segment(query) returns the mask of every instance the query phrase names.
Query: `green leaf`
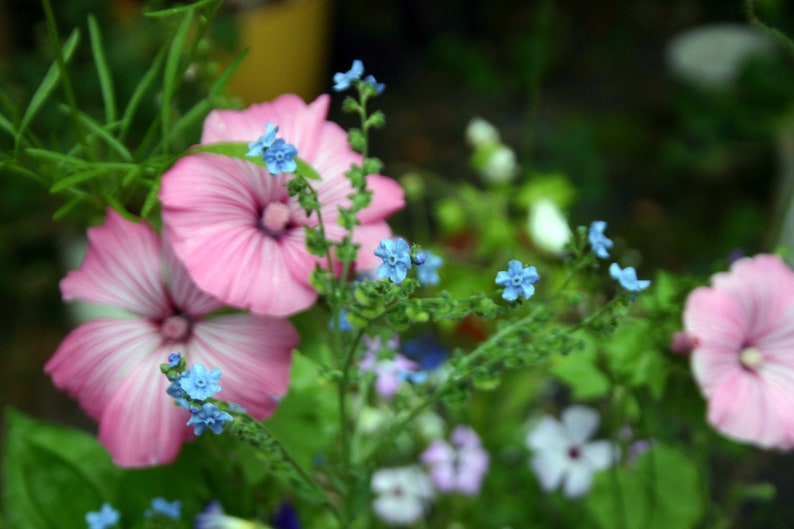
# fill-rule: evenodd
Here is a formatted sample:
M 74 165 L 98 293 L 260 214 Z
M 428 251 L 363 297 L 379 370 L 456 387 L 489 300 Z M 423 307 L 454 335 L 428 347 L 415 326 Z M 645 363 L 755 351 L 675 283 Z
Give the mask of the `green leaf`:
M 597 356 L 595 349 L 585 351 L 575 352 L 565 356 L 553 356 L 550 373 L 571 388 L 574 400 L 585 400 L 605 396 L 610 390 L 610 379 L 596 366 Z
M 116 107 L 115 96 L 111 74 L 104 52 L 100 29 L 94 16 L 89 13 L 88 20 L 89 34 L 92 51 L 99 79 L 105 112 L 106 123 L 114 122 L 116 118 Z
M 13 138 L 16 134 L 16 131 L 12 123 L 4 116 L 0 113 L 0 128 L 6 130 Z
M 204 99 L 195 105 L 176 122 L 169 130 L 162 143 L 168 144 L 182 132 L 193 124 L 204 118 L 213 109 L 213 102 L 209 99 Z
M 183 73 L 180 68 L 180 59 L 188 37 L 190 29 L 193 23 L 193 18 L 194 12 L 190 9 L 178 25 L 173 38 L 169 46 L 165 63 L 161 112 L 161 125 L 163 128 L 163 137 L 166 137 L 169 129 L 169 114 L 171 111 L 171 105 L 172 99 Z
M 19 127 L 16 132 L 15 145 L 19 145 L 22 137 L 30 123 L 54 89 L 60 78 L 60 70 L 56 60 L 50 67 L 41 83 L 34 93 L 22 117 Z M 74 52 L 79 41 L 79 30 L 75 29 L 66 41 L 63 47 L 63 58 L 64 62 L 68 62 Z
M 121 120 L 121 131 L 119 137 L 123 139 L 131 125 L 133 116 L 145 94 L 150 90 L 164 61 L 166 53 L 166 49 L 164 46 L 158 53 L 151 66 L 146 72 L 140 80 L 128 102 Z
M 156 205 L 158 201 L 158 194 L 161 182 L 161 174 L 155 181 L 150 183 L 151 184 L 151 188 L 144 201 L 144 203 L 141 209 L 141 217 L 147 218 Z
M 48 150 L 47 149 L 29 148 L 24 151 L 25 153 L 35 158 L 45 161 L 49 161 L 64 165 L 70 168 L 79 168 L 84 167 L 89 164 L 87 161 L 79 157 Z
M 114 151 L 124 160 L 129 162 L 133 160 L 132 156 L 125 146 L 118 140 L 105 128 L 88 115 L 80 111 L 79 116 L 80 122 L 84 124 L 89 130 L 105 143 L 108 147 Z M 64 110 L 68 111 L 68 108 Z
M 660 444 L 654 444 L 652 448 L 627 467 L 619 467 L 604 471 L 596 476 L 593 489 L 587 499 L 586 506 L 596 524 L 603 529 L 613 529 L 619 527 L 627 529 L 688 529 L 696 527 L 703 513 L 704 504 L 701 485 L 697 467 L 686 457 L 674 448 Z
M 9 527 L 16 527 L 28 529 L 85 529 L 85 513 L 99 508 L 104 501 L 112 501 L 121 470 L 114 466 L 106 450 L 100 446 L 94 437 L 83 432 L 37 421 L 7 407 L 5 414 L 7 428 L 3 458 L 2 486 L 3 490 L 3 507 Z
M 297 173 L 303 177 L 308 179 L 317 180 L 321 180 L 322 178 L 312 166 L 300 158 L 296 157 L 295 160 L 297 164 Z
M 218 0 L 200 0 L 192 4 L 154 11 L 145 12 L 144 15 L 150 17 L 165 17 L 177 15 L 189 11 L 194 11 Z

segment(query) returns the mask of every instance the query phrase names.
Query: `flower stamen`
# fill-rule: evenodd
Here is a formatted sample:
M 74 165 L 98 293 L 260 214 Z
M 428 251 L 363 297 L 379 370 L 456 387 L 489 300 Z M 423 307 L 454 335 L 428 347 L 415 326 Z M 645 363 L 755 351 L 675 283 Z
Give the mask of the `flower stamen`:
M 179 315 L 171 315 L 161 322 L 160 331 L 162 336 L 168 340 L 177 341 L 185 341 L 189 336 L 191 328 L 191 324 L 189 320 L 183 316 Z
M 751 370 L 755 370 L 759 367 L 763 360 L 763 353 L 756 347 L 746 347 L 739 354 L 740 363 L 746 368 Z
M 261 227 L 266 233 L 272 237 L 277 237 L 283 234 L 289 223 L 290 219 L 290 210 L 288 206 L 280 202 L 270 202 L 265 208 L 261 217 Z

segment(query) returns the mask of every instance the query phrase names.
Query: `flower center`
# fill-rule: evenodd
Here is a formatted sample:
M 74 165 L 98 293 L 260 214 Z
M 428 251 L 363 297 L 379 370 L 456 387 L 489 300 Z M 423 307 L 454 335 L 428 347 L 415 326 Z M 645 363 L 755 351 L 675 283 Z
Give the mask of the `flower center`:
M 763 360 L 763 354 L 757 347 L 747 347 L 742 350 L 739 355 L 740 362 L 746 369 L 754 370 L 758 368 Z
M 282 234 L 288 225 L 290 220 L 290 210 L 288 206 L 280 202 L 270 202 L 265 208 L 261 217 L 261 226 L 263 230 L 271 236 L 276 237 Z
M 163 337 L 169 340 L 176 341 L 185 341 L 190 332 L 191 324 L 189 320 L 185 317 L 180 315 L 172 315 L 165 319 L 161 324 L 160 331 Z
M 568 449 L 568 457 L 573 460 L 576 460 L 580 458 L 581 454 L 580 450 L 578 446 L 573 446 Z

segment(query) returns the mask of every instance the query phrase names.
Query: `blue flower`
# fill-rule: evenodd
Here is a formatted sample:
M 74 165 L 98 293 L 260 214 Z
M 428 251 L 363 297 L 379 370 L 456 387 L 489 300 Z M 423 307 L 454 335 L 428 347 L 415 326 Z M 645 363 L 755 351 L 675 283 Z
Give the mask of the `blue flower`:
M 260 138 L 253 142 L 249 143 L 249 150 L 246 156 L 262 156 L 266 150 L 272 146 L 276 139 L 276 135 L 278 132 L 278 127 L 272 123 L 267 122 L 264 134 Z
M 441 257 L 434 255 L 430 250 L 418 253 L 415 259 L 417 263 L 417 275 L 420 283 L 424 286 L 430 286 L 439 285 L 440 279 L 437 270 L 443 265 L 444 261 Z M 418 258 L 420 254 L 424 254 L 424 260 L 420 263 Z
M 636 270 L 632 267 L 627 267 L 621 270 L 620 266 L 616 263 L 612 263 L 609 270 L 611 277 L 617 280 L 624 289 L 634 292 L 638 292 L 647 288 L 651 282 L 650 280 L 638 280 L 637 277 Z
M 297 156 L 298 152 L 295 146 L 286 143 L 284 139 L 278 139 L 275 140 L 269 148 L 264 152 L 263 160 L 266 164 L 269 172 L 274 175 L 282 173 L 290 173 L 296 171 L 297 167 L 297 162 L 293 159 Z
M 495 279 L 497 285 L 505 287 L 501 297 L 507 301 L 515 301 L 520 295 L 528 300 L 534 293 L 535 289 L 533 285 L 541 279 L 534 266 L 523 267 L 523 264 L 517 260 L 511 260 L 508 264 L 508 271 L 499 271 Z
M 112 527 L 118 523 L 120 518 L 120 513 L 116 510 L 108 503 L 104 503 L 99 511 L 88 512 L 85 516 L 85 520 L 88 524 L 88 529 L 106 529 Z
M 347 318 L 347 311 L 341 308 L 339 315 L 338 322 L 339 326 L 339 330 L 345 332 L 353 330 L 354 328 Z M 329 327 L 332 331 L 335 323 L 335 319 L 333 317 L 329 323 Z
M 179 353 L 173 353 L 168 356 L 168 359 L 169 367 L 173 368 L 178 366 L 181 360 L 181 354 Z
M 446 358 L 448 350 L 431 334 L 427 334 L 418 338 L 403 341 L 400 347 L 402 354 L 411 360 L 417 363 L 420 370 L 425 371 L 433 371 L 442 365 Z
M 161 497 L 152 499 L 151 508 L 145 512 L 145 517 L 150 518 L 156 514 L 159 514 L 172 519 L 177 520 L 181 517 L 181 502 L 177 500 L 170 502 Z
M 603 234 L 608 224 L 604 221 L 593 221 L 589 227 L 588 238 L 592 249 L 599 258 L 605 259 L 609 257 L 608 249 L 613 247 L 613 241 L 608 238 Z
M 214 433 L 219 435 L 222 431 L 224 426 L 224 422 L 229 422 L 234 419 L 229 413 L 219 410 L 214 404 L 208 403 L 204 403 L 202 408 L 195 411 L 191 410 L 192 415 L 186 424 L 189 426 L 193 425 L 195 435 L 200 436 L 207 427 Z
M 333 89 L 336 91 L 343 91 L 349 88 L 352 82 L 361 79 L 364 69 L 362 61 L 358 60 L 354 60 L 351 69 L 347 72 L 341 73 L 343 72 L 336 73 L 333 77 L 334 85 Z
M 367 83 L 373 87 L 378 95 L 382 94 L 385 88 L 385 84 L 376 82 L 375 76 L 369 75 L 363 80 Z
M 385 239 L 381 240 L 379 245 L 374 252 L 376 256 L 381 258 L 384 262 L 376 269 L 376 275 L 380 278 L 388 278 L 395 283 L 400 283 L 405 279 L 407 272 L 412 266 L 409 245 L 404 239 L 399 238 L 395 241 Z
M 294 508 L 290 503 L 284 501 L 280 503 L 275 512 L 271 518 L 271 523 L 275 529 L 301 529 L 300 521 Z
M 177 382 L 182 390 L 192 399 L 202 401 L 212 396 L 222 389 L 218 384 L 221 377 L 221 372 L 219 368 L 215 368 L 209 373 L 202 363 L 197 363 L 189 370 L 183 373 Z

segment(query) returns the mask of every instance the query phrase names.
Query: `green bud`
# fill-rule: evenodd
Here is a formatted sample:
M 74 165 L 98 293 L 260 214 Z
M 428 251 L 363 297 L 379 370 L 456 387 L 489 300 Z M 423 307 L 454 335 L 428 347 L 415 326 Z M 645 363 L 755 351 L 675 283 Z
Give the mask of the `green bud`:
M 364 135 L 360 129 L 355 128 L 351 128 L 348 135 L 348 141 L 352 149 L 358 152 L 363 152 L 367 144 L 366 139 Z
M 379 111 L 375 111 L 366 121 L 366 126 L 373 127 L 377 129 L 381 128 L 385 125 L 386 121 L 384 112 Z
M 377 174 L 382 170 L 383 166 L 383 162 L 377 158 L 366 158 L 363 163 L 363 169 L 366 174 Z
M 347 96 L 343 101 L 342 105 L 342 109 L 344 112 L 351 113 L 359 112 L 361 108 L 357 100 L 351 96 Z

